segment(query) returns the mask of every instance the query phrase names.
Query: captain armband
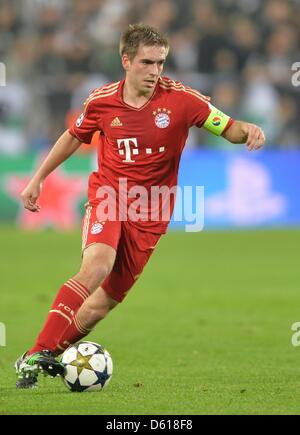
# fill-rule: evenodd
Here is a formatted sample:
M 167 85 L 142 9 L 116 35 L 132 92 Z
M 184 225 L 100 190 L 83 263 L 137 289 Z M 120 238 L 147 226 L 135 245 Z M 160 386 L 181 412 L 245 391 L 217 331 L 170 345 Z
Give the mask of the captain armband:
M 203 125 L 203 128 L 218 136 L 222 134 L 226 127 L 230 118 L 230 117 L 222 112 L 212 105 L 210 104 L 211 111 L 210 114 Z

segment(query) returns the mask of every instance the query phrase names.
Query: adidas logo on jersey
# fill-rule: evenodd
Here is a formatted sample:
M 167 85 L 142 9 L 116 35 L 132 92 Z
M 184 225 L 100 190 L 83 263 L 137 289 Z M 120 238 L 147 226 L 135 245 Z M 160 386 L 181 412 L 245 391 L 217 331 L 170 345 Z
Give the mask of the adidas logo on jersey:
M 111 124 L 111 127 L 116 127 L 123 126 L 123 125 L 119 118 L 117 117 L 111 122 L 110 126 Z

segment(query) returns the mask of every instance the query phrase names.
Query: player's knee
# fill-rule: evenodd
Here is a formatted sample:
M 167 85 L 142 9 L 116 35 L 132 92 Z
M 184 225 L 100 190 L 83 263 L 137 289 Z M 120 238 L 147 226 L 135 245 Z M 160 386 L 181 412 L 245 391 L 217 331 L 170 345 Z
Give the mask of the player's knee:
M 82 278 L 81 279 L 89 283 L 89 287 L 94 288 L 98 287 L 102 282 L 109 274 L 111 269 L 111 267 L 108 263 L 104 262 L 98 262 L 96 258 L 94 261 L 90 261 L 87 263 L 83 263 L 79 272 Z
M 89 283 L 88 288 L 95 288 L 100 285 L 103 280 L 108 276 L 112 269 L 115 259 L 116 253 L 114 249 L 108 246 L 101 244 L 95 244 L 90 246 L 84 251 L 82 265 L 81 264 L 80 274 L 84 281 Z

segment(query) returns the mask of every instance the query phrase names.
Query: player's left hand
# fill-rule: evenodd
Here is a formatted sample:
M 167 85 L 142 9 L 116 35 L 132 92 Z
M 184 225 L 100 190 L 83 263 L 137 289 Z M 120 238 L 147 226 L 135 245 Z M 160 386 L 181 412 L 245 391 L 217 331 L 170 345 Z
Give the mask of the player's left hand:
M 247 133 L 248 135 L 246 144 L 249 151 L 261 149 L 265 143 L 265 136 L 263 130 L 255 124 L 247 123 Z

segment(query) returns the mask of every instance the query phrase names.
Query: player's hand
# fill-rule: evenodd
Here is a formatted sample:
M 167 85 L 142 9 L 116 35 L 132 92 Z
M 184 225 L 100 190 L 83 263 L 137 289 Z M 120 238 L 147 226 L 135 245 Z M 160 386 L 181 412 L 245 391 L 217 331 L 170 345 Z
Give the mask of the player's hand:
M 249 151 L 261 149 L 265 143 L 265 136 L 263 131 L 261 128 L 254 124 L 247 123 L 247 140 L 246 144 Z
M 41 191 L 41 183 L 36 183 L 30 182 L 21 194 L 21 197 L 23 201 L 24 208 L 25 208 L 33 212 L 38 212 L 40 211 L 40 207 L 37 203 L 37 201 L 40 195 Z

